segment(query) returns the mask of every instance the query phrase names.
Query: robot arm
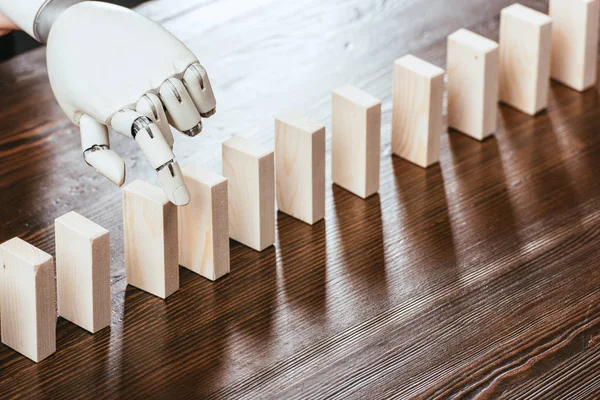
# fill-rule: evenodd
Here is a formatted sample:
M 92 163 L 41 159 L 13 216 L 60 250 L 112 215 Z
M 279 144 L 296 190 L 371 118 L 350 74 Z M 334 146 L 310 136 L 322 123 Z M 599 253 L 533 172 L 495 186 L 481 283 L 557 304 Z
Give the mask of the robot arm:
M 192 52 L 169 32 L 157 24 L 126 8 L 95 1 L 71 0 L 0 0 L 0 11 L 37 40 L 47 44 L 48 75 L 56 98 L 71 121 L 80 127 L 83 155 L 86 162 L 115 184 L 122 185 L 125 179 L 125 167 L 123 159 L 110 149 L 108 127 L 135 140 L 157 174 L 166 195 L 174 204 L 185 205 L 190 201 L 189 193 L 172 149 L 174 140 L 169 124 L 189 136 L 196 136 L 202 129 L 201 118 L 207 118 L 215 113 L 216 103 L 207 73 Z

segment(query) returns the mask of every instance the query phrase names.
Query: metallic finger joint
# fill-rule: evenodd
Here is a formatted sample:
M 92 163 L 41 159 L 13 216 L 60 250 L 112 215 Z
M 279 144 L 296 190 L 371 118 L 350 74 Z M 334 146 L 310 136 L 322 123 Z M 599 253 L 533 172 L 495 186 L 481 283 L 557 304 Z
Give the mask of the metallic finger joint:
M 181 132 L 187 136 L 192 137 L 194 137 L 201 133 L 203 128 L 201 120 L 198 124 L 189 130 L 183 132 Z
M 108 150 L 110 146 L 106 145 L 93 145 L 93 146 L 87 149 L 83 152 L 84 158 L 87 154 L 92 153 L 98 151 L 104 150 Z
M 107 145 L 94 145 L 84 151 L 83 154 L 84 160 L 89 166 L 93 166 L 87 161 L 87 156 L 90 154 L 98 151 L 109 150 L 109 146 Z
M 158 167 L 156 170 L 158 172 L 164 169 L 164 168 L 168 168 L 170 173 L 172 177 L 175 177 L 175 172 L 173 167 L 173 163 L 176 161 L 174 159 L 168 161 L 164 164 Z
M 134 139 L 140 131 L 145 130 L 151 138 L 155 138 L 150 128 L 150 124 L 153 122 L 147 117 L 143 116 L 136 119 L 133 124 L 132 127 L 131 133 Z
M 209 118 L 210 117 L 216 113 L 216 107 L 211 110 L 205 113 L 200 113 L 201 117 L 205 118 Z

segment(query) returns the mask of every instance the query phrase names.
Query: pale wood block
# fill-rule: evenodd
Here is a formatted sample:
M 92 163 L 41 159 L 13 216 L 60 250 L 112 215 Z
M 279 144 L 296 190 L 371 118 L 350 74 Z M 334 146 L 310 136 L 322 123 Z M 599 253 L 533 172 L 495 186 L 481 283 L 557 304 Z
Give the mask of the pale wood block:
M 551 0 L 549 6 L 549 13 L 552 20 L 552 39 L 551 74 L 552 78 L 578 91 L 583 91 L 595 85 L 597 77 L 597 56 L 600 0 Z
M 214 281 L 230 272 L 229 234 L 228 215 L 228 200 L 227 179 L 220 175 L 204 169 L 196 164 L 188 164 L 182 166 L 185 181 L 190 191 L 191 201 L 187 206 L 178 208 L 179 246 L 179 261 L 180 265 L 208 279 Z
M 4 266 L 0 283 L 0 294 L 2 298 L 1 327 L 1 337 L 3 343 L 36 362 L 43 360 L 55 352 L 56 348 L 56 290 L 54 278 L 54 269 L 52 257 L 48 254 L 18 238 L 14 238 L 0 245 L 0 266 Z
M 393 77 L 392 143 L 392 152 L 397 155 L 421 167 L 426 168 L 438 162 L 440 155 L 440 142 L 443 129 L 443 114 L 444 70 L 412 55 L 407 55 L 395 61 Z
M 447 61 L 448 75 L 448 126 L 481 141 L 494 133 L 497 127 L 498 73 L 499 52 L 497 43 L 481 36 L 464 29 L 460 29 L 448 37 Z
M 127 283 L 161 298 L 166 298 L 179 289 L 177 206 L 168 201 L 162 189 L 142 181 L 137 180 L 126 187 L 123 192 L 124 241 L 125 267 Z
M 67 320 L 93 333 L 111 325 L 110 259 L 110 249 L 109 232 L 105 229 L 75 212 L 71 212 L 56 219 L 55 224 L 56 259 L 57 281 L 58 314 Z
M 262 251 L 275 243 L 275 187 L 274 152 L 248 140 L 240 137 L 233 137 L 222 144 L 223 175 L 228 179 L 229 223 L 229 237 L 245 245 L 258 251 Z
M 500 101 L 530 115 L 534 115 L 547 108 L 550 73 L 552 22 L 551 18 L 546 15 L 519 4 L 515 4 L 501 10 L 500 45 L 499 90 Z
M 381 126 L 381 101 L 359 89 L 346 85 L 333 91 L 332 98 L 332 178 L 334 183 L 362 198 L 366 198 L 378 192 L 379 186 Z
M 303 116 L 288 111 L 275 119 L 275 128 L 276 185 L 277 203 L 279 210 L 311 225 L 324 218 L 325 210 L 325 127 Z

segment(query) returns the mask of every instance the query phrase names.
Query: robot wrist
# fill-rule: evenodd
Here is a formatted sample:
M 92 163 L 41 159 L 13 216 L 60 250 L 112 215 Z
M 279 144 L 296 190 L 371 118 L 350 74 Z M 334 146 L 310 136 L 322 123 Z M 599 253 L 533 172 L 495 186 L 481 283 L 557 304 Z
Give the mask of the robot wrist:
M 53 24 L 64 11 L 70 7 L 85 0 L 47 0 L 38 11 L 36 15 L 33 27 L 34 38 L 42 43 L 46 43 L 52 26 Z

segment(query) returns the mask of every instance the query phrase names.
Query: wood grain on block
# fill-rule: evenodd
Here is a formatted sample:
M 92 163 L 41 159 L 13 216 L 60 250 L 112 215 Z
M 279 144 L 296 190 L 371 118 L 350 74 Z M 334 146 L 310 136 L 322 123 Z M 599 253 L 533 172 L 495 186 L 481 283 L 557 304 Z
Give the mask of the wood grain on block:
M 258 251 L 262 251 L 275 243 L 275 190 L 274 157 L 273 151 L 241 137 L 234 137 L 222 143 L 222 152 L 223 174 L 228 180 L 229 234 L 231 238 Z
M 499 58 L 498 43 L 464 29 L 460 29 L 448 37 L 447 47 L 448 91 L 448 126 L 479 140 L 482 140 L 496 132 L 497 122 L 498 84 L 498 66 Z
M 600 0 L 550 0 L 549 11 L 552 22 L 551 74 L 552 78 L 578 91 L 583 91 L 595 85 L 597 77 L 597 55 Z
M 529 115 L 534 115 L 547 108 L 550 72 L 552 24 L 551 17 L 519 4 L 515 4 L 501 10 L 500 45 L 499 90 L 499 100 Z
M 366 198 L 378 192 L 379 186 L 381 127 L 381 101 L 359 89 L 347 85 L 332 91 L 332 178 L 334 183 L 361 197 Z
M 48 254 L 18 238 L 14 238 L 0 245 L 0 265 L 3 265 L 0 283 L 0 294 L 2 298 L 1 327 L 1 337 L 3 343 L 34 361 L 39 362 L 56 351 L 56 290 L 54 278 L 54 269 L 52 257 Z
M 324 218 L 325 210 L 325 127 L 307 118 L 297 114 L 288 112 L 276 117 L 275 124 L 276 191 L 277 203 L 279 210 L 311 225 Z
M 56 265 L 58 309 L 58 315 L 93 333 L 110 326 L 111 318 L 110 263 L 110 249 L 109 232 L 105 229 L 75 212 L 71 212 L 55 220 Z
M 179 289 L 177 207 L 168 200 L 161 189 L 142 181 L 137 180 L 126 187 L 123 192 L 123 214 L 124 236 L 125 267 L 127 283 L 164 299 Z
M 438 162 L 440 154 L 440 143 L 443 126 L 443 116 L 444 70 L 412 55 L 407 55 L 395 61 L 393 77 L 392 143 L 392 152 L 397 155 L 415 164 L 425 168 Z
M 182 166 L 185 181 L 190 191 L 191 201 L 187 206 L 178 208 L 179 250 L 179 261 L 180 265 L 208 279 L 214 281 L 230 272 L 229 232 L 228 217 L 228 200 L 227 179 L 220 175 L 204 169 L 193 163 Z

